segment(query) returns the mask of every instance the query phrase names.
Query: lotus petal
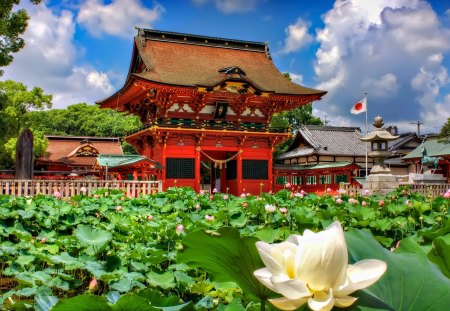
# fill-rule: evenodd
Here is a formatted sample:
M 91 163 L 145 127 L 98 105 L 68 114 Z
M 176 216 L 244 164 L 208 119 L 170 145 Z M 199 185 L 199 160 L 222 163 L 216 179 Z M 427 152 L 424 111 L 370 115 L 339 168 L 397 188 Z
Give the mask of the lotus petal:
M 353 265 L 349 265 L 347 269 L 347 282 L 339 287 L 335 291 L 336 296 L 342 297 L 350 294 L 357 290 L 365 288 L 371 285 L 377 281 L 385 272 L 387 267 L 386 263 L 382 261 L 374 259 L 369 259 L 367 260 L 363 260 L 358 262 Z

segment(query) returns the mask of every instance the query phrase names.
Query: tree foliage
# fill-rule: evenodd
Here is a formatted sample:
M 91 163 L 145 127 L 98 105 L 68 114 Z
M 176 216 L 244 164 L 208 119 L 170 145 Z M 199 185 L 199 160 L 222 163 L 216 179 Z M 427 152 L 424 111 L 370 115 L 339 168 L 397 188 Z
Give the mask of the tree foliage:
M 137 129 L 141 124 L 138 118 L 133 116 L 129 116 L 110 109 L 101 109 L 95 105 L 89 105 L 85 103 L 81 103 L 68 106 L 66 109 L 53 109 L 45 111 L 33 111 L 28 114 L 26 122 L 28 126 L 38 129 L 48 135 L 92 136 L 108 137 L 121 137 L 127 132 Z
M 80 103 L 69 106 L 65 109 L 53 109 L 45 111 L 34 111 L 27 114 L 26 125 L 32 128 L 37 129 L 47 135 L 89 136 L 110 137 L 122 137 L 128 132 L 137 129 L 142 125 L 137 117 L 128 115 L 109 109 L 101 109 L 95 105 L 89 105 L 85 103 Z M 125 154 L 136 154 L 136 150 L 129 144 L 123 141 L 122 146 Z
M 439 141 L 443 142 L 447 144 L 450 143 L 450 117 L 446 122 L 441 129 L 441 130 L 439 134 Z
M 35 87 L 30 91 L 24 84 L 10 80 L 5 81 L 0 81 L 0 167 L 11 167 L 15 161 L 10 161 L 15 158 L 11 152 L 15 152 L 15 140 L 23 127 L 27 125 L 25 121 L 27 115 L 32 110 L 40 110 L 52 107 L 52 95 L 45 94 L 41 88 Z M 39 134 L 35 136 L 34 142 L 37 155 L 42 154 L 41 152 L 45 151 L 44 147 L 46 143 L 42 135 Z M 30 127 L 33 130 L 38 130 L 38 128 Z
M 13 11 L 13 6 L 19 4 L 21 0 L 0 0 L 0 67 L 8 66 L 13 60 L 13 53 L 16 53 L 25 46 L 24 39 L 20 37 L 25 31 L 28 25 L 29 16 L 24 9 L 20 9 L 17 11 Z M 30 2 L 34 4 L 41 2 L 41 0 L 31 0 Z M 0 76 L 4 73 L 0 70 Z
M 34 155 L 36 158 L 44 154 L 45 153 L 48 146 L 48 140 L 45 136 L 43 132 L 38 130 L 33 130 L 33 147 Z M 16 145 L 18 137 L 12 137 L 4 144 L 4 148 L 5 152 L 9 155 L 12 161 L 15 161 L 16 151 Z

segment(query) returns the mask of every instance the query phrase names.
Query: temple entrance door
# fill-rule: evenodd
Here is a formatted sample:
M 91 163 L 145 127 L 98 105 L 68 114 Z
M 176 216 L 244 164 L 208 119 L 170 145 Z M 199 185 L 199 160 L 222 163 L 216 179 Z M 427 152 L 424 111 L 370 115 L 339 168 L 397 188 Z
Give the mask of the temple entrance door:
M 237 151 L 229 151 L 203 150 L 201 153 L 200 164 L 201 162 L 200 169 L 201 182 L 200 189 L 206 192 L 212 193 L 215 188 L 217 192 L 224 193 L 237 194 L 236 165 L 236 159 Z

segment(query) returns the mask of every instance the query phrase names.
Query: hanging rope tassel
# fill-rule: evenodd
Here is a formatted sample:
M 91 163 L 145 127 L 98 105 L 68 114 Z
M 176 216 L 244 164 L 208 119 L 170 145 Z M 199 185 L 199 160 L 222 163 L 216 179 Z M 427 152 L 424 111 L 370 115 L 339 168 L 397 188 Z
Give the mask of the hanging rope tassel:
M 232 160 L 236 157 L 241 153 L 242 153 L 242 150 L 239 150 L 236 154 L 229 158 L 224 160 L 221 160 L 215 159 L 211 157 L 207 154 L 201 150 L 199 151 L 214 163 L 214 168 L 217 168 L 222 169 L 224 166 L 225 168 L 227 167 L 226 163 Z

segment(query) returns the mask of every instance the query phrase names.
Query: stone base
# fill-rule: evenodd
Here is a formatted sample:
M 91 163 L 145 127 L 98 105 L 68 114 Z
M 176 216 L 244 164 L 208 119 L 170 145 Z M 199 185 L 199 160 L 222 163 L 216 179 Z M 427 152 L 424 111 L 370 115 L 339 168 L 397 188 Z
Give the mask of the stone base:
M 446 183 L 446 178 L 441 174 L 416 174 L 413 178 L 414 183 L 421 184 L 441 184 Z
M 374 175 L 370 174 L 366 179 L 365 185 L 365 189 L 369 190 L 374 193 L 376 193 L 380 195 L 385 195 L 390 192 L 398 188 L 399 187 L 399 183 L 396 178 L 396 177 L 391 174 L 378 174 Z

